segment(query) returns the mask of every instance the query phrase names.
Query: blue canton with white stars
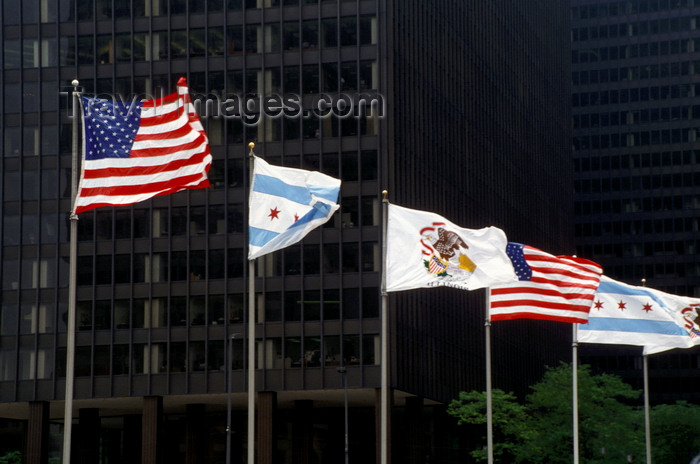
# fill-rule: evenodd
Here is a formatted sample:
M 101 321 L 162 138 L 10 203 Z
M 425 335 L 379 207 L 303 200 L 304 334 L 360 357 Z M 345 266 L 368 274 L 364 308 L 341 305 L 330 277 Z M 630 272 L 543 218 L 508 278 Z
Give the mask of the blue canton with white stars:
M 96 160 L 106 158 L 129 158 L 136 134 L 139 128 L 142 104 L 134 101 L 127 104 L 112 100 L 95 99 L 83 97 L 83 103 L 85 127 L 85 156 L 87 160 Z
M 509 242 L 506 248 L 506 252 L 512 262 L 516 274 L 521 281 L 529 281 L 532 277 L 532 270 L 525 260 L 523 249 L 524 245 L 516 243 Z

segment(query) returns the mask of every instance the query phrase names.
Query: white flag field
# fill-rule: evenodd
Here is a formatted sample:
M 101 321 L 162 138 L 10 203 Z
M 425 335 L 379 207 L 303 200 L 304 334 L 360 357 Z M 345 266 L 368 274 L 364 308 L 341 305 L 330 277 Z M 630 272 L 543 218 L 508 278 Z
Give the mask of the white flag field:
M 271 165 L 260 158 L 254 157 L 254 172 L 249 199 L 249 251 L 248 256 L 250 260 L 297 243 L 312 230 L 328 221 L 335 211 L 339 208 L 338 199 L 341 181 L 319 172 Z
M 589 316 L 588 323 L 579 325 L 578 332 L 578 341 L 584 343 L 613 344 L 643 346 L 645 354 L 653 354 L 675 348 L 689 348 L 700 343 L 700 331 L 697 323 L 700 299 L 669 294 L 651 288 L 628 285 L 603 276 L 595 297 Z
M 399 291 L 418 288 L 446 286 L 467 290 L 482 288 L 498 283 L 510 282 L 517 280 L 512 264 L 506 253 L 507 237 L 501 229 L 494 227 L 478 229 L 469 229 L 461 227 L 434 213 L 410 209 L 388 204 L 388 221 L 386 237 L 387 246 L 385 267 L 386 291 Z

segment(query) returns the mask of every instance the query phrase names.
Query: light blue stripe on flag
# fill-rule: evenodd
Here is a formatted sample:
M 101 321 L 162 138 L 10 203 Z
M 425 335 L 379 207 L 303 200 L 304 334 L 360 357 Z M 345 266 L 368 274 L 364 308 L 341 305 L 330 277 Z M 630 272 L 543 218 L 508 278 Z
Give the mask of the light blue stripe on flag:
M 324 218 L 331 214 L 331 206 L 327 204 L 321 202 L 317 202 L 313 205 L 313 209 L 311 210 L 298 220 L 289 227 L 289 229 L 302 226 L 314 220 Z
M 253 191 L 274 196 L 281 197 L 300 204 L 307 205 L 313 200 L 307 187 L 290 185 L 278 178 L 259 174 L 256 174 L 254 180 Z
M 249 241 L 250 245 L 261 247 L 279 234 L 273 231 L 257 228 L 249 226 Z
M 580 326 L 580 330 L 615 331 L 619 332 L 642 333 L 688 336 L 688 333 L 672 321 L 662 321 L 639 319 L 615 318 L 589 317 L 588 324 L 584 324 Z
M 273 177 L 260 174 L 256 174 L 254 182 L 254 191 L 275 196 L 282 197 L 294 202 L 306 205 L 310 204 L 312 200 L 312 194 L 333 202 L 337 202 L 339 192 L 338 188 L 313 185 L 305 186 L 294 186 L 286 183 L 280 179 Z
M 308 187 L 312 194 L 320 198 L 322 198 L 334 203 L 338 202 L 339 188 L 314 185 L 309 185 Z

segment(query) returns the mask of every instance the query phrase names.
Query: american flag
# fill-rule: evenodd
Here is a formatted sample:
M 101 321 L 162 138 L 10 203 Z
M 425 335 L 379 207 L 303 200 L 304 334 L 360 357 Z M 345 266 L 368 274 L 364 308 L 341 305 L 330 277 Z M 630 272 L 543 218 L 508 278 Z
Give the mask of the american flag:
M 108 100 L 82 97 L 83 119 L 83 148 L 84 156 L 80 181 L 73 211 L 78 214 L 97 207 L 129 205 L 160 195 L 165 195 L 185 189 L 194 189 L 210 187 L 207 175 L 212 159 L 206 135 L 191 102 L 186 80 L 180 77 L 177 92 L 163 98 L 139 102 L 123 102 L 118 99 Z
M 567 256 L 554 256 L 533 247 L 515 243 L 507 243 L 506 252 L 511 260 L 519 280 L 508 284 L 490 287 L 490 317 L 492 321 L 524 318 L 549 320 L 573 323 L 586 323 L 602 273 L 602 268 L 596 263 L 583 259 Z

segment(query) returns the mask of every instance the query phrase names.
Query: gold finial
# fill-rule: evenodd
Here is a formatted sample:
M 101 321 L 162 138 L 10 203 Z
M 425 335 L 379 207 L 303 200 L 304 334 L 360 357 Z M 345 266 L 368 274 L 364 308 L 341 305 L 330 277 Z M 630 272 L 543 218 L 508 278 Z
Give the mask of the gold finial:
M 388 202 L 388 190 L 384 189 L 386 190 L 382 190 L 383 202 Z

